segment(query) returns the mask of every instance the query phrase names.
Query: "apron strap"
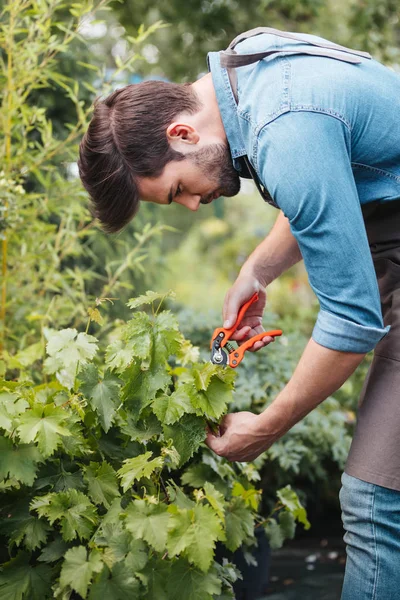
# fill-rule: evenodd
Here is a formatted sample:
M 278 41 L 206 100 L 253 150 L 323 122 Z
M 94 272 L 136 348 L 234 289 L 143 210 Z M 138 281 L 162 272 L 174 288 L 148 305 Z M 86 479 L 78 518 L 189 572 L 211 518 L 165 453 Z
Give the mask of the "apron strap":
M 357 55 L 361 57 L 371 59 L 371 55 L 369 53 L 351 49 L 337 44 L 331 43 L 326 44 L 326 43 L 312 41 L 303 37 L 300 35 L 287 32 L 267 27 L 257 27 L 240 34 L 229 44 L 228 48 L 233 49 L 240 42 L 251 37 L 266 33 L 297 41 L 322 48 L 341 51 Z
M 362 63 L 361 58 L 372 59 L 369 53 L 353 50 L 336 44 L 330 43 L 329 44 L 311 41 L 301 36 L 266 27 L 258 27 L 238 35 L 230 44 L 227 50 L 220 52 L 220 61 L 221 67 L 226 68 L 235 100 L 238 104 L 237 79 L 236 68 L 252 64 L 269 56 L 279 54 L 303 54 L 327 57 L 343 61 L 348 63 L 357 64 Z M 312 46 L 306 49 L 271 49 L 267 51 L 247 54 L 237 54 L 234 49 L 237 44 L 245 39 L 265 33 L 294 40 Z M 262 185 L 255 170 L 251 164 L 247 156 L 243 156 L 242 158 L 260 194 L 264 200 L 276 208 L 279 208 L 269 193 L 266 187 Z
M 233 50 L 222 51 L 220 54 L 220 61 L 221 67 L 228 68 L 236 68 L 249 65 L 274 54 L 303 54 L 326 57 L 341 60 L 341 61 L 353 64 L 358 64 L 362 62 L 360 57 L 348 55 L 335 51 L 322 48 L 294 49 L 296 48 L 284 49 L 272 49 L 267 51 L 247 54 L 238 54 Z

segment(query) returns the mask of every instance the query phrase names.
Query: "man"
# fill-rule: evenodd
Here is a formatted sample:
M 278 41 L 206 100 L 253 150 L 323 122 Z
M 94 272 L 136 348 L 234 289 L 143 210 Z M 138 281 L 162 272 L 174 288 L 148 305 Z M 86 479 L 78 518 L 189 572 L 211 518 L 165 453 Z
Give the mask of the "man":
M 281 210 L 272 231 L 247 260 L 226 297 L 224 307 L 225 327 L 234 322 L 240 306 L 258 290 L 259 300 L 244 317 L 235 339 L 240 341 L 261 332 L 267 285 L 303 257 L 312 287 L 319 299 L 320 311 L 312 334 L 292 378 L 274 401 L 260 416 L 245 411 L 225 416 L 218 437 L 208 432 L 207 443 L 216 453 L 236 462 L 253 460 L 348 379 L 368 351 L 377 349 L 363 394 L 356 433 L 342 480 L 341 500 L 348 556 L 342 600 L 388 600 L 400 597 L 400 367 L 400 77 L 365 54 L 339 47 L 313 36 L 258 29 L 237 39 L 228 53 L 210 53 L 208 57 L 210 73 L 192 84 L 179 85 L 153 81 L 120 89 L 95 106 L 95 114 L 80 147 L 80 176 L 92 199 L 92 210 L 107 231 L 118 231 L 136 214 L 140 200 L 166 205 L 175 202 L 194 211 L 221 195 L 232 196 L 239 192 L 241 176 L 254 176 Z M 268 336 L 254 346 L 255 351 L 271 341 Z M 377 283 L 378 275 L 382 306 Z

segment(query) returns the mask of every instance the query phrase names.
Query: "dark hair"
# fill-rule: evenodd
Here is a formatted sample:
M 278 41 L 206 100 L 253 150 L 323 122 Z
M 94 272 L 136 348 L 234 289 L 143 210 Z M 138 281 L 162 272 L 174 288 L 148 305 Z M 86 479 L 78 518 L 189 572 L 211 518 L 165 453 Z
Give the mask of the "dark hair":
M 137 213 L 139 206 L 139 194 L 136 180 L 138 176 L 147 177 L 156 177 L 161 174 L 166 164 L 172 160 L 182 160 L 186 156 L 171 149 L 165 130 L 179 113 L 187 112 L 193 114 L 201 108 L 201 103 L 190 84 L 177 84 L 158 81 L 148 81 L 143 83 L 129 85 L 115 91 L 103 100 L 97 99 L 94 104 L 94 113 L 87 131 L 80 144 L 78 165 L 80 177 L 91 198 L 90 208 L 92 215 L 98 218 L 106 232 L 116 232 L 122 229 Z

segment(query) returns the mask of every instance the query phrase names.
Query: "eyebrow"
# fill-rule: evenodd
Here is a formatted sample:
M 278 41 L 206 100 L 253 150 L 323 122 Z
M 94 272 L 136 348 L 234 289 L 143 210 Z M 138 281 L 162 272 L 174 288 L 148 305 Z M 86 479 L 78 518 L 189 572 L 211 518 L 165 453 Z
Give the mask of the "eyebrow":
M 168 195 L 168 199 L 167 203 L 170 204 L 172 203 L 173 199 L 173 187 L 172 185 L 170 191 Z

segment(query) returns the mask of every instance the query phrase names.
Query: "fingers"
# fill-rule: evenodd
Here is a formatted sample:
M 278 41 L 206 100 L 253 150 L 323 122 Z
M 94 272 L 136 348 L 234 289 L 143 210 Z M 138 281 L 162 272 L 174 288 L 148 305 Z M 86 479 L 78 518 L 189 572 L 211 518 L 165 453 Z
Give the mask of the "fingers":
M 245 302 L 249 300 L 256 290 L 254 282 L 250 284 L 247 281 L 246 284 L 239 285 L 238 283 L 231 288 L 226 295 L 223 308 L 224 328 L 230 328 L 235 324 L 240 308 Z

